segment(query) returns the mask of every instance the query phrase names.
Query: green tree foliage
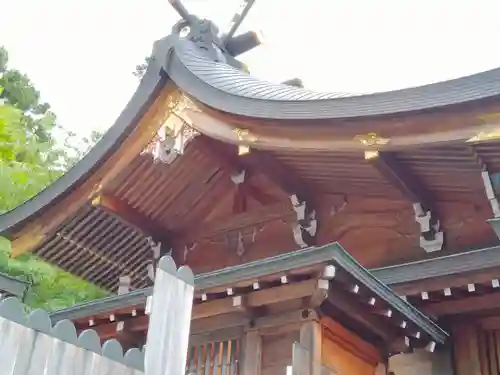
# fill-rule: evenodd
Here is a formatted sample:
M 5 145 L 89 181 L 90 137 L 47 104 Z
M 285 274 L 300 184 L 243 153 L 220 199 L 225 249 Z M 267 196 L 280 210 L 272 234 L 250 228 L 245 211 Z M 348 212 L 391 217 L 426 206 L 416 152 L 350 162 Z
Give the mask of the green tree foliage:
M 9 211 L 34 196 L 58 178 L 87 152 L 102 135 L 97 132 L 92 132 L 89 138 L 77 139 L 76 134 L 66 131 L 58 125 L 55 114 L 50 111 L 50 105 L 40 101 L 40 94 L 26 75 L 8 67 L 8 52 L 0 46 L 0 214 Z M 26 296 L 25 301 L 29 307 L 53 310 L 70 306 L 77 303 L 103 297 L 105 293 L 96 287 L 40 260 L 30 254 L 14 259 L 9 259 L 10 242 L 0 237 L 0 272 L 28 281 L 32 284 Z

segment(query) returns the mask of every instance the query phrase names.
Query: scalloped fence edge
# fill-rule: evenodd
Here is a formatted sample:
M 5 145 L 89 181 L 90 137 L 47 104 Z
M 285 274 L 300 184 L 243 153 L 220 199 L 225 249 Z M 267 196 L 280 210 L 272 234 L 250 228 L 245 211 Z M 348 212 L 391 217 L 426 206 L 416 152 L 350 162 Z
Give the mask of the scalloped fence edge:
M 57 340 L 61 342 L 98 355 L 127 367 L 135 372 L 123 372 L 123 374 L 141 374 L 144 370 L 144 351 L 137 348 L 131 348 L 124 353 L 124 351 L 120 343 L 114 339 L 107 340 L 102 345 L 99 337 L 95 330 L 91 329 L 87 329 L 78 335 L 75 325 L 69 320 L 62 320 L 53 325 L 50 320 L 49 315 L 45 310 L 37 309 L 28 314 L 24 312 L 23 304 L 15 297 L 10 297 L 0 301 L 0 347 L 4 347 L 4 343 L 1 341 L 14 339 L 14 335 L 22 335 L 31 339 L 35 350 L 37 341 L 40 335 Z M 12 325 L 6 324 L 2 324 L 1 320 L 12 323 L 22 326 L 25 329 L 15 329 Z M 26 353 L 23 353 L 23 357 L 18 360 L 26 360 Z M 47 356 L 50 355 L 50 349 L 47 349 Z

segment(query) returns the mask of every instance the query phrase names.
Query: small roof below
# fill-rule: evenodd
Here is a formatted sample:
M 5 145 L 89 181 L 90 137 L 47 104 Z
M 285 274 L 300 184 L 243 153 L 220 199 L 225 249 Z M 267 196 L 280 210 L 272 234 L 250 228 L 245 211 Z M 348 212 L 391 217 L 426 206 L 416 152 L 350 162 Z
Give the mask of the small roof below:
M 334 316 L 347 326 L 364 333 L 370 331 L 369 337 L 376 337 L 386 342 L 391 335 L 412 336 L 416 346 L 432 342 L 443 343 L 448 335 L 436 324 L 412 306 L 400 298 L 387 286 L 377 279 L 357 262 L 337 242 L 325 246 L 309 248 L 196 276 L 195 281 L 196 298 L 193 319 L 197 316 L 207 317 L 209 303 L 216 303 L 222 310 L 223 302 L 229 297 L 226 293 L 229 287 L 232 295 L 255 301 L 253 294 L 262 293 L 267 289 L 284 288 L 283 282 L 289 290 L 294 285 L 301 287 L 315 279 L 327 281 L 330 285 L 328 293 L 319 308 L 323 314 Z M 80 324 L 81 329 L 88 328 L 89 319 L 93 321 L 92 327 L 100 332 L 99 326 L 109 334 L 110 316 L 127 321 L 141 320 L 141 328 L 148 329 L 143 320 L 148 318 L 143 315 L 145 297 L 151 293 L 151 289 L 141 289 L 119 296 L 115 296 L 55 312 L 50 316 L 53 322 L 65 319 L 70 319 Z M 204 309 L 202 315 L 195 313 L 200 309 Z M 255 283 L 259 283 L 258 292 L 255 291 Z M 230 313 L 226 310 L 217 312 L 213 313 Z
M 7 296 L 13 296 L 21 298 L 25 295 L 24 294 L 29 286 L 29 283 L 25 281 L 12 277 L 6 274 L 0 273 L 0 295 Z

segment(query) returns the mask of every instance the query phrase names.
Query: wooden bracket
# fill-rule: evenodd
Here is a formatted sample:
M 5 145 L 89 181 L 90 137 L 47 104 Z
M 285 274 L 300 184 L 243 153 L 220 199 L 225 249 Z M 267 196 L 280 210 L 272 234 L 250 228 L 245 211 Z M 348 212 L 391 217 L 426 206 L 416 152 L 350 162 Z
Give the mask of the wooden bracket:
M 412 202 L 416 221 L 420 226 L 420 247 L 427 252 L 434 252 L 442 249 L 444 242 L 444 234 L 440 229 L 440 223 L 436 215 L 435 209 L 432 205 L 430 195 L 424 187 L 420 184 L 418 180 L 403 168 L 399 164 L 394 155 L 388 152 L 382 153 L 379 151 L 365 151 L 365 159 L 393 186 L 407 199 Z

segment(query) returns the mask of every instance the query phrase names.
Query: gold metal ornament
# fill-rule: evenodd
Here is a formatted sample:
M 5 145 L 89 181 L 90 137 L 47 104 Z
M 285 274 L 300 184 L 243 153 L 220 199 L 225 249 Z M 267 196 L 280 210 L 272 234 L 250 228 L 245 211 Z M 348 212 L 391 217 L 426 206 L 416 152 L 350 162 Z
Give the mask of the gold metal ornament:
M 485 131 L 483 131 L 478 133 L 474 136 L 466 140 L 466 143 L 470 143 L 481 142 L 500 139 L 500 128 L 499 128 L 489 132 Z
M 382 137 L 373 132 L 371 132 L 366 134 L 356 135 L 354 138 L 354 140 L 359 142 L 364 146 L 370 147 L 377 146 L 385 145 L 389 143 L 390 139 Z
M 238 155 L 244 155 L 249 153 L 250 151 L 250 146 L 247 144 L 257 141 L 257 137 L 249 132 L 249 130 L 236 128 L 234 130 L 236 134 L 238 141 L 239 142 L 243 142 L 246 144 L 238 144 Z

